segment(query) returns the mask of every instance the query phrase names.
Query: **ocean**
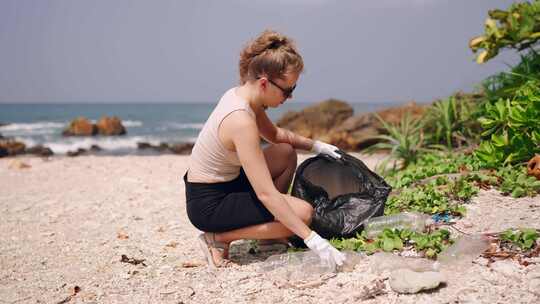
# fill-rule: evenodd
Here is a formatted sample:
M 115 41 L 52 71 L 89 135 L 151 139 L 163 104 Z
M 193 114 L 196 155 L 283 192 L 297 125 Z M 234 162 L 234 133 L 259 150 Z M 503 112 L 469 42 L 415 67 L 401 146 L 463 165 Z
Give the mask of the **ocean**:
M 156 145 L 162 142 L 173 143 L 194 142 L 215 105 L 211 103 L 183 103 L 109 104 L 24 104 L 0 104 L 0 124 L 8 124 L 0 127 L 0 134 L 5 137 L 13 137 L 31 147 L 37 145 L 43 145 L 50 148 L 55 154 L 65 154 L 69 151 L 74 151 L 80 148 L 88 149 L 93 145 L 97 145 L 103 149 L 99 154 L 112 155 L 149 154 L 137 149 L 137 142 L 146 142 Z M 75 117 L 83 116 L 94 122 L 105 116 L 119 116 L 128 134 L 123 136 L 63 137 L 62 132 Z M 275 122 L 287 111 L 298 111 L 313 104 L 289 102 L 276 109 L 267 109 L 268 116 Z M 374 111 L 397 104 L 395 103 L 356 103 L 351 105 L 355 114 Z

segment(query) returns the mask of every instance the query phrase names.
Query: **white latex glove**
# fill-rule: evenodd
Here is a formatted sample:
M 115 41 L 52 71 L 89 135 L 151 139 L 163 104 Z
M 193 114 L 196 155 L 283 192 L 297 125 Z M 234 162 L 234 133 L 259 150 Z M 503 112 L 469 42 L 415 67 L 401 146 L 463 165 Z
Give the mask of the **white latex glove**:
M 346 258 L 344 254 L 339 251 L 334 247 L 325 239 L 318 235 L 315 231 L 311 231 L 310 235 L 304 240 L 305 244 L 318 255 L 324 264 L 332 266 L 333 269 L 336 265 L 341 266 Z
M 314 143 L 311 151 L 316 153 L 318 154 L 320 153 L 328 155 L 336 159 L 342 158 L 340 157 L 342 156 L 336 152 L 340 149 L 337 147 L 317 140 Z

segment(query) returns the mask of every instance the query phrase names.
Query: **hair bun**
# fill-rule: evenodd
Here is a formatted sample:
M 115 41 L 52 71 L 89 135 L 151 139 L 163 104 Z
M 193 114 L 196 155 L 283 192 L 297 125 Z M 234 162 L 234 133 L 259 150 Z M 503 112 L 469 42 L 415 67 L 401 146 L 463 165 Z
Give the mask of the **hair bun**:
M 280 34 L 274 36 L 270 36 L 269 39 L 269 43 L 267 47 L 267 49 L 277 49 L 287 44 L 287 38 L 279 35 Z

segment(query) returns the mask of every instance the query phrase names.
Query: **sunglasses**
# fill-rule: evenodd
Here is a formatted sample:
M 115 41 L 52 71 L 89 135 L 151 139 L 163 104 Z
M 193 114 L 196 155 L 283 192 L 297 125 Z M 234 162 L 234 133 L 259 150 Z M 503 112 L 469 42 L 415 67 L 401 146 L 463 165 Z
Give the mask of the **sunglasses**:
M 267 79 L 271 84 L 275 86 L 281 90 L 285 99 L 289 98 L 292 94 L 296 87 L 296 84 L 290 88 L 284 88 L 279 85 L 270 79 L 267 78 Z M 263 78 L 261 77 L 257 77 L 257 79 Z

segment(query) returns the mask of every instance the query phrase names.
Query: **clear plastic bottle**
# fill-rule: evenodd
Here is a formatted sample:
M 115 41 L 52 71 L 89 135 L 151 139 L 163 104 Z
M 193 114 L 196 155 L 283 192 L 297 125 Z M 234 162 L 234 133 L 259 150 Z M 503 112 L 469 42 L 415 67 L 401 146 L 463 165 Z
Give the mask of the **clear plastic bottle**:
M 339 271 L 349 272 L 354 270 L 355 265 L 358 264 L 365 255 L 361 253 L 349 251 L 344 251 L 346 259 L 343 265 L 336 268 L 336 266 L 323 263 L 319 257 L 312 251 L 304 251 L 302 252 L 290 252 L 271 256 L 264 261 L 260 266 L 260 270 L 265 273 L 272 273 L 273 276 L 276 276 L 289 281 L 302 281 L 314 279 L 318 279 L 322 275 Z
M 405 212 L 397 214 L 391 215 L 378 217 L 374 217 L 369 219 L 365 222 L 365 230 L 368 238 L 373 238 L 380 234 L 385 228 L 394 229 L 392 228 L 402 229 L 406 228 L 414 231 L 421 232 L 425 229 L 426 226 L 432 224 L 433 221 L 429 215 L 421 213 L 415 212 Z

